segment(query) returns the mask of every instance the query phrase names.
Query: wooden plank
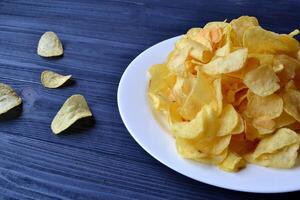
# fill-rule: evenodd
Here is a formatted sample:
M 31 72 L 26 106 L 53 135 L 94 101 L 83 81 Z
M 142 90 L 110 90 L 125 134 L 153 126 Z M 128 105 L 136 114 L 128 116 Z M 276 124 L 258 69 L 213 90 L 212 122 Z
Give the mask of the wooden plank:
M 300 194 L 263 195 L 242 193 L 221 189 L 191 180 L 165 167 L 145 152 L 131 137 L 124 126 L 119 115 L 117 105 L 117 89 L 120 78 L 127 66 L 137 55 L 150 46 L 165 39 L 185 33 L 190 27 L 203 26 L 207 21 L 229 19 L 245 14 L 256 15 L 265 26 L 275 31 L 288 32 L 295 28 L 299 28 L 300 5 L 296 0 L 264 2 L 256 1 L 215 1 L 194 1 L 124 0 L 38 0 L 1 0 L 0 5 L 0 81 L 12 85 L 23 98 L 22 111 L 7 119 L 0 118 L 0 199 L 152 199 L 281 199 Z M 94 115 L 93 125 L 86 128 L 80 127 L 73 129 L 66 134 L 56 136 L 51 133 L 50 126 L 51 121 L 66 98 L 75 93 L 84 94 Z M 56 31 L 64 44 L 65 52 L 64 57 L 47 59 L 39 57 L 35 52 L 40 35 L 47 30 Z M 40 83 L 40 73 L 47 69 L 74 76 L 74 83 L 59 89 L 45 89 Z

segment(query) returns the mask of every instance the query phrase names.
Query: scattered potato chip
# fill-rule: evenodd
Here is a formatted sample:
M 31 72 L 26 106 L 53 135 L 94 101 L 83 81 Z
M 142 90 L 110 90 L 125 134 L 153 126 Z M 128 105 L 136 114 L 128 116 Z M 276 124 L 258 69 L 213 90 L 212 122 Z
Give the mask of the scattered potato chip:
M 82 95 L 76 94 L 77 95 L 73 95 L 67 99 L 54 118 L 51 125 L 51 130 L 52 128 L 53 133 L 58 134 L 65 130 L 78 120 L 82 118 L 88 117 L 92 116 L 92 114 L 85 99 Z
M 224 171 L 235 172 L 246 166 L 246 162 L 268 167 L 281 168 L 290 168 L 294 166 L 298 153 L 300 138 L 296 132 L 300 133 L 300 43 L 293 37 L 300 33 L 297 29 L 289 34 L 279 34 L 261 28 L 256 17 L 242 16 L 239 19 L 233 19 L 229 24 L 226 20 L 222 22 L 209 22 L 202 28 L 193 28 L 180 38 L 164 63 L 152 66 L 149 70 L 151 76 L 148 93 L 149 101 L 156 112 L 166 119 L 176 141 L 177 151 L 182 157 L 207 164 L 216 165 Z
M 57 88 L 61 86 L 68 80 L 71 78 L 71 75 L 68 75 L 64 76 L 59 74 L 55 72 L 46 70 L 47 71 L 43 71 L 41 75 L 41 83 L 42 83 L 44 87 L 51 88 Z
M 63 47 L 61 42 L 56 34 L 57 33 L 55 33 L 51 31 L 47 31 L 49 32 L 45 32 L 41 37 L 38 44 L 38 48 L 37 51 L 38 55 L 42 56 L 43 57 L 48 57 L 59 56 L 63 54 Z
M 239 49 L 235 51 L 224 57 L 220 57 L 213 60 L 209 63 L 205 65 L 201 68 L 204 72 L 210 75 L 222 74 L 227 73 L 234 72 L 240 70 L 244 65 L 246 61 L 247 57 L 247 49 L 243 48 L 244 49 Z
M 265 65 L 257 68 L 251 71 L 250 71 L 245 75 L 244 80 L 245 85 L 254 93 L 260 96 L 267 96 L 272 94 L 280 88 L 279 81 L 279 80 L 275 73 L 271 67 L 267 65 Z
M 8 111 L 17 106 L 21 104 L 22 102 L 22 100 L 13 89 L 8 85 L 1 83 L 0 84 L 0 115 L 7 112 Z

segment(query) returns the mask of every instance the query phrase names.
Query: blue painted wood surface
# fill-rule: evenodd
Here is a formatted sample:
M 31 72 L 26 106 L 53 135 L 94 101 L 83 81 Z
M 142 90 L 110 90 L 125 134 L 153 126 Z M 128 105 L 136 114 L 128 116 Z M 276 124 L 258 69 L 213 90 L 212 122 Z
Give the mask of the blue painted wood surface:
M 262 26 L 278 32 L 288 32 L 300 26 L 300 2 L 296 0 L 292 1 L 266 1 L 226 0 L 222 1 L 212 0 L 207 1 L 181 0 L 166 1 L 152 0 L 108 0 L 104 1 L 88 0 L 0 0 L 0 81 L 12 85 L 23 98 L 23 110 L 19 116 L 0 120 L 0 199 L 80 199 L 84 200 L 99 199 L 265 199 L 279 199 L 297 197 L 300 193 L 293 193 L 273 195 L 250 194 L 221 189 L 192 180 L 177 173 L 164 166 L 147 154 L 131 137 L 124 126 L 118 113 L 116 96 L 119 79 L 128 64 L 142 51 L 155 43 L 186 32 L 189 27 L 202 26 L 208 21 L 230 19 L 243 15 L 253 15 L 259 18 Z M 66 98 L 75 93 L 84 94 L 94 115 L 94 123 L 93 127 L 73 129 L 68 134 L 56 135 L 52 134 L 50 128 L 51 120 Z M 48 30 L 55 31 L 64 43 L 65 54 L 62 58 L 44 59 L 36 54 L 37 43 L 41 34 Z M 53 70 L 66 74 L 73 74 L 75 83 L 56 90 L 43 88 L 39 81 L 41 72 L 46 69 Z

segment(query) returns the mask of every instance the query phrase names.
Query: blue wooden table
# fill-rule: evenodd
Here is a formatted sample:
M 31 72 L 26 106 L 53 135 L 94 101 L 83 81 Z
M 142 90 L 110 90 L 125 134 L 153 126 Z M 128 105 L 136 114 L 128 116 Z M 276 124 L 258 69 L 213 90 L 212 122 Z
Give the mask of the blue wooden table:
M 219 188 L 198 182 L 183 176 L 166 167 L 147 154 L 131 137 L 122 122 L 118 112 L 116 94 L 120 78 L 127 65 L 142 51 L 155 43 L 186 32 L 190 27 L 203 26 L 207 21 L 230 19 L 243 15 L 253 15 L 259 18 L 262 26 L 278 32 L 288 32 L 300 26 L 300 1 L 279 1 L 211 0 L 207 1 L 183 0 L 166 1 L 154 0 L 104 0 L 0 0 L 0 82 L 7 83 L 14 87 L 23 99 L 22 110 L 15 115 L 0 119 L 0 199 L 77 199 L 87 200 L 102 199 L 243 199 L 281 199 L 300 195 L 296 193 L 265 195 L 236 192 Z M 84 94 L 94 115 L 94 120 L 87 127 L 79 126 L 61 135 L 52 134 L 50 126 L 52 119 L 66 98 L 75 93 Z M 64 43 L 65 54 L 62 58 L 44 59 L 36 54 L 37 43 L 41 34 L 48 30 L 55 31 Z M 40 73 L 47 69 L 73 75 L 74 82 L 60 89 L 44 89 L 40 83 Z

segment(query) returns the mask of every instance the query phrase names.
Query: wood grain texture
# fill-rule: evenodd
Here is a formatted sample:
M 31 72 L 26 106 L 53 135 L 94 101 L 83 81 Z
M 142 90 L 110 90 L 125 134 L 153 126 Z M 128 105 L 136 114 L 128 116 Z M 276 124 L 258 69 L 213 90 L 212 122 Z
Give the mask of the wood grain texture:
M 246 14 L 258 16 L 263 26 L 278 32 L 288 32 L 299 27 L 300 3 L 296 0 L 284 1 L 208 0 L 210 1 L 178 0 L 169 1 L 149 0 L 98 0 L 0 0 L 0 82 L 12 85 L 24 99 L 22 111 L 19 116 L 0 120 L 0 199 L 83 199 L 226 199 L 280 199 L 296 197 L 299 193 L 268 195 L 241 193 L 218 188 L 194 181 L 179 174 L 162 165 L 145 152 L 131 137 L 124 126 L 118 113 L 116 97 L 119 79 L 127 66 L 137 55 L 150 46 L 165 39 L 184 33 L 189 27 L 202 26 L 208 21 L 230 19 Z M 84 94 L 94 115 L 94 126 L 86 128 L 73 129 L 70 134 L 55 135 L 51 133 L 50 122 L 66 98 L 75 93 Z M 37 43 L 41 34 L 48 30 L 55 31 L 62 40 L 65 52 L 62 58 L 45 59 L 36 54 Z M 63 88 L 54 90 L 43 88 L 39 81 L 41 72 L 46 69 L 53 70 L 63 74 L 72 74 L 76 82 Z

